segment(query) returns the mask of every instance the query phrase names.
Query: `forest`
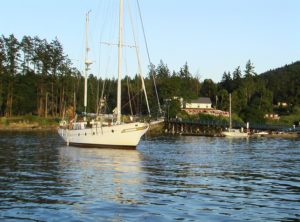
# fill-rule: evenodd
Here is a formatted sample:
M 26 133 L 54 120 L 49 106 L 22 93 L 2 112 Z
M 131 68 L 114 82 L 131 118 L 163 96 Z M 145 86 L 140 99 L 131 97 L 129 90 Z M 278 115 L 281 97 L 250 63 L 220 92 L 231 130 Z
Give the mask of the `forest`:
M 49 41 L 35 37 L 25 36 L 19 40 L 13 35 L 0 37 L 0 116 L 6 117 L 30 115 L 42 117 L 55 117 L 62 118 L 68 109 L 79 113 L 83 111 L 83 95 L 84 79 L 79 70 L 75 68 L 63 49 L 62 44 L 56 39 Z M 189 70 L 187 61 L 178 71 L 171 71 L 162 60 L 157 66 L 151 65 L 145 80 L 152 116 L 157 116 L 159 109 L 153 78 L 155 79 L 159 102 L 165 112 L 167 106 L 166 101 L 175 97 L 182 97 L 186 102 L 200 96 L 205 97 L 210 97 L 215 108 L 228 111 L 229 101 L 229 92 L 232 96 L 233 112 L 244 121 L 259 122 L 264 122 L 264 114 L 277 112 L 284 116 L 294 113 L 300 103 L 300 61 L 295 63 L 257 75 L 254 65 L 249 59 L 244 68 L 238 67 L 234 70 L 224 72 L 220 82 L 216 83 L 209 79 L 201 80 L 200 76 L 194 76 Z M 96 74 L 90 74 L 88 80 L 88 112 L 93 113 L 99 112 L 100 97 L 105 98 L 106 104 L 106 112 L 110 112 L 116 107 L 116 79 L 97 79 Z M 133 78 L 125 75 L 122 81 L 122 113 L 127 114 L 137 114 L 146 115 L 147 111 L 143 97 L 141 80 L 136 74 Z M 175 117 L 180 111 L 178 102 L 174 100 L 168 106 L 169 117 Z M 277 106 L 278 102 L 285 102 L 289 105 L 285 108 Z

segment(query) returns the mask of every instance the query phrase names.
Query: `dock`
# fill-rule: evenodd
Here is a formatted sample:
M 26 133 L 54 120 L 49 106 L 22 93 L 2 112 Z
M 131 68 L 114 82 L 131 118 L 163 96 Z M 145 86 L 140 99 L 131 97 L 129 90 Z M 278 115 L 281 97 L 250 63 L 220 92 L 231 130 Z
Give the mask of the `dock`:
M 228 122 L 224 121 L 206 120 L 198 120 L 194 121 L 190 120 L 170 119 L 169 120 L 165 119 L 164 123 L 165 133 L 170 134 L 176 135 L 199 136 L 208 136 L 212 137 L 217 136 L 221 136 L 222 131 L 228 128 Z M 291 134 L 296 135 L 300 134 L 300 127 L 293 128 L 292 126 L 284 125 L 271 125 L 250 123 L 248 131 L 252 134 L 256 132 L 265 131 L 269 132 L 270 134 L 276 136 L 276 135 Z M 246 131 L 246 124 L 233 123 L 233 128 L 239 129 L 243 127 Z

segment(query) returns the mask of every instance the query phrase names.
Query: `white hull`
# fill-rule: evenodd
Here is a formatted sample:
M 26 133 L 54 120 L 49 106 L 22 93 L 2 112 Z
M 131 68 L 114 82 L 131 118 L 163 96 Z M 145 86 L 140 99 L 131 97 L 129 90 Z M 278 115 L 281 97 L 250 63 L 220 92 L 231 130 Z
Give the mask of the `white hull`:
M 63 138 L 66 143 L 71 145 L 83 147 L 113 148 L 135 149 L 139 142 L 141 137 L 146 133 L 149 127 L 149 123 L 142 123 L 137 122 L 133 123 L 128 123 L 117 125 L 98 127 L 89 128 L 81 129 L 65 129 L 59 128 L 58 131 L 59 135 Z
M 248 133 L 241 132 L 240 130 L 236 130 L 230 129 L 232 130 L 222 132 L 222 135 L 226 137 L 238 138 L 242 138 L 250 136 L 248 134 Z

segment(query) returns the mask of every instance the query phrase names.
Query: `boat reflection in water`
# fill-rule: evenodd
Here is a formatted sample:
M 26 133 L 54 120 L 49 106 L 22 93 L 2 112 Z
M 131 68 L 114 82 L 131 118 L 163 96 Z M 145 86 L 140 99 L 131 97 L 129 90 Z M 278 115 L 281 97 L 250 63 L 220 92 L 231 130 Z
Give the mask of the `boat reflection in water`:
M 105 201 L 119 203 L 126 203 L 135 204 L 139 198 L 137 195 L 141 193 L 141 186 L 144 180 L 144 176 L 141 171 L 141 160 L 140 153 L 136 150 L 99 149 L 86 149 L 71 147 L 62 147 L 60 150 L 60 162 L 64 175 L 65 182 L 70 184 L 73 188 L 77 186 L 77 189 L 71 189 L 78 191 L 73 195 L 87 198 L 90 201 Z

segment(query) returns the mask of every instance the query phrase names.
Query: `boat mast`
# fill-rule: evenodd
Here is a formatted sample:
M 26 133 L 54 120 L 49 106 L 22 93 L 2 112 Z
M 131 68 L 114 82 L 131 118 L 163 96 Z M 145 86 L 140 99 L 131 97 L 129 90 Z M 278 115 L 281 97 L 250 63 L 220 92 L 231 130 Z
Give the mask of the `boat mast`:
M 119 22 L 119 30 L 118 49 L 118 76 L 117 95 L 117 123 L 121 124 L 121 85 L 122 67 L 122 46 L 123 28 L 123 0 L 120 0 Z
M 229 95 L 229 116 L 230 120 L 228 121 L 230 121 L 229 125 L 230 123 L 229 128 L 230 129 L 232 129 L 232 121 L 231 108 L 232 110 L 231 105 L 231 92 Z
M 148 99 L 145 85 L 144 80 L 143 73 L 141 65 L 140 57 L 139 48 L 137 45 L 137 41 L 135 32 L 134 28 L 133 21 L 131 14 L 131 11 L 130 14 L 130 19 L 132 26 L 133 35 L 134 41 L 134 47 L 136 51 L 137 60 L 138 64 L 138 69 L 139 73 L 142 83 L 142 89 L 143 89 L 146 102 L 148 113 L 149 116 L 151 116 L 151 114 Z M 129 9 L 130 11 L 130 8 Z
M 85 56 L 85 66 L 84 73 L 85 77 L 84 90 L 84 104 L 85 116 L 87 112 L 87 88 L 88 74 L 87 74 L 90 69 L 89 67 L 92 63 L 92 62 L 88 60 L 88 54 L 89 50 L 88 45 L 88 34 L 89 18 L 89 14 L 91 11 L 90 9 L 86 15 L 86 39 Z

